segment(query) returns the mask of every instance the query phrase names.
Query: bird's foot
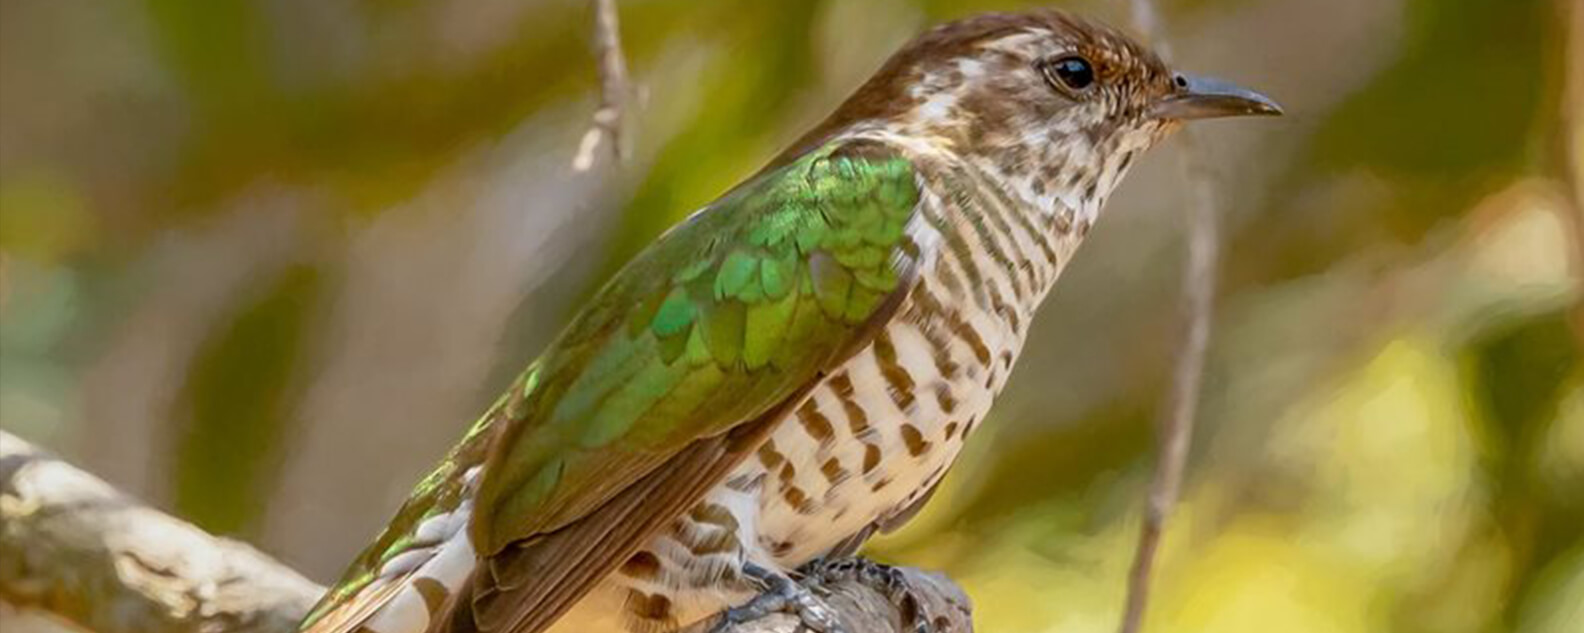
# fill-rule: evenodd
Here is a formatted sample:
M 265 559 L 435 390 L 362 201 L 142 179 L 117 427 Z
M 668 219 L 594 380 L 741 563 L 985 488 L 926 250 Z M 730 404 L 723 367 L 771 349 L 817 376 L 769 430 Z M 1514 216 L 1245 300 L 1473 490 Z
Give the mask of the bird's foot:
M 898 568 L 857 557 L 850 557 L 828 560 L 815 560 L 801 570 L 808 578 L 819 584 L 830 584 L 848 582 L 868 587 L 888 599 L 896 608 L 902 619 L 901 624 L 904 630 L 914 633 L 935 633 L 940 626 L 924 600 L 915 593 L 912 585 Z
M 775 613 L 785 613 L 797 617 L 804 629 L 820 633 L 846 633 L 835 611 L 809 589 L 783 574 L 747 562 L 743 568 L 744 575 L 754 580 L 763 587 L 762 592 L 747 603 L 725 611 L 715 625 L 710 628 L 709 633 L 724 633 L 737 626 L 760 619 Z

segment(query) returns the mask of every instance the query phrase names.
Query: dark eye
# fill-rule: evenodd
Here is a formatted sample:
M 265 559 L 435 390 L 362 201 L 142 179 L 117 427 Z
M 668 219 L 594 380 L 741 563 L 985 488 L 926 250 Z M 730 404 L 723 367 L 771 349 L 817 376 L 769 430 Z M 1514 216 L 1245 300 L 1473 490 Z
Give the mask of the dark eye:
M 1082 92 L 1091 86 L 1095 81 L 1095 74 L 1092 66 L 1088 60 L 1078 56 L 1068 56 L 1046 63 L 1043 68 L 1046 79 L 1054 87 L 1067 92 Z

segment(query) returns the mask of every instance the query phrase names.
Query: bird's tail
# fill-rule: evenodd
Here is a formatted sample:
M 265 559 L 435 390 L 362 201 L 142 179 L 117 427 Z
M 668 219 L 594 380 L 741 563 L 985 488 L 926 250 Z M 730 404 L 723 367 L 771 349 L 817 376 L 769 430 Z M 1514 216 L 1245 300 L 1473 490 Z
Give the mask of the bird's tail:
M 422 633 L 429 628 L 429 622 L 464 584 L 478 561 L 467 531 L 493 430 L 504 426 L 517 399 L 525 397 L 524 386 L 535 369 L 531 366 L 502 397 L 475 423 L 462 440 L 417 487 L 382 534 L 353 562 L 340 581 L 324 595 L 298 628 L 301 633 Z
M 423 633 L 455 592 L 464 586 L 476 563 L 475 551 L 468 536 L 467 525 L 472 508 L 471 494 L 467 494 L 454 508 L 436 508 L 421 519 L 413 528 L 391 540 L 389 532 L 397 529 L 397 523 L 354 564 L 343 581 L 331 589 L 305 620 L 301 630 L 305 633 Z M 476 467 L 462 478 L 463 489 L 471 488 L 477 476 Z

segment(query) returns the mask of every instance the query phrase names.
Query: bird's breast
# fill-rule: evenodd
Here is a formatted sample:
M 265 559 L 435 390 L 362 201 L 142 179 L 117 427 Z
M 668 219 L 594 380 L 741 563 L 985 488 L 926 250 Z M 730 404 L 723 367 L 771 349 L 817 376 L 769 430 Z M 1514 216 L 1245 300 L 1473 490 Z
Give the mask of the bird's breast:
M 1034 313 L 1080 239 L 1080 233 L 1019 204 L 1016 197 L 968 172 L 960 170 L 924 180 L 925 196 L 911 231 L 916 241 L 929 245 L 916 281 L 894 318 L 880 330 L 873 342 L 824 379 L 733 478 L 738 482 L 759 481 L 756 545 L 783 566 L 794 567 L 823 554 L 850 535 L 907 510 L 938 483 L 955 460 L 966 437 L 982 423 L 1013 368 Z
M 867 527 L 898 518 L 931 491 L 951 466 L 969 434 L 981 425 L 1014 366 L 1034 312 L 1082 236 L 1070 219 L 1019 206 L 1014 194 L 959 166 L 956 170 L 925 171 L 920 208 L 907 229 L 923 253 L 915 279 L 895 314 L 866 346 L 821 379 L 803 402 L 779 421 L 770 438 L 691 511 L 630 560 L 616 576 L 633 631 L 657 631 L 707 615 L 752 597 L 752 584 L 740 582 L 743 561 L 790 571 L 828 552 Z

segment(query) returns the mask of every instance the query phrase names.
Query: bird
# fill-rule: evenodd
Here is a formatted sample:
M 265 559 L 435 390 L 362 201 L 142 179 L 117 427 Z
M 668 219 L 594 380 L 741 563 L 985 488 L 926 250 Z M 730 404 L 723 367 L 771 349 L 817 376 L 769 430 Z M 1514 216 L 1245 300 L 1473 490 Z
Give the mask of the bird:
M 663 633 L 705 621 L 733 622 L 768 609 L 793 612 L 814 629 L 835 633 L 841 626 L 796 581 L 800 566 L 853 555 L 869 536 L 900 527 L 925 504 L 1006 383 L 1037 311 L 1136 158 L 1191 120 L 1282 113 L 1272 99 L 1232 83 L 1171 71 L 1155 53 L 1119 31 L 1071 13 L 1044 9 L 973 16 L 930 29 L 903 46 L 829 116 L 755 174 L 665 232 L 612 277 L 418 485 L 390 523 L 301 623 L 304 633 Z

